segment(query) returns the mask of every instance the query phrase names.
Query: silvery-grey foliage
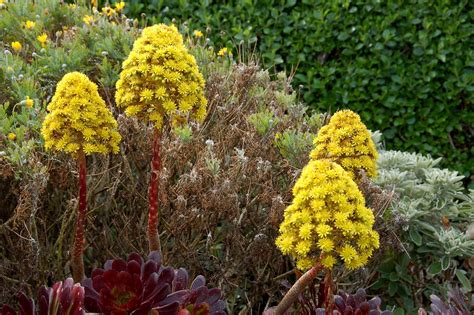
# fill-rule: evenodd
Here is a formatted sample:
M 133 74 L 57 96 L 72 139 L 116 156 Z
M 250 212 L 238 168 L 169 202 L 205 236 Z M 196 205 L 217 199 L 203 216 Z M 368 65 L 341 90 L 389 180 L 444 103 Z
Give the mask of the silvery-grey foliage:
M 459 257 L 474 257 L 474 240 L 470 239 L 467 232 L 468 227 L 474 218 L 474 191 L 466 192 L 462 183 L 464 177 L 453 171 L 437 167 L 442 159 L 435 159 L 420 154 L 396 151 L 381 151 L 378 161 L 379 174 L 375 182 L 385 190 L 394 190 L 397 196 L 389 209 L 394 217 L 401 217 L 406 226 L 400 228 L 406 232 L 405 238 L 411 241 L 419 253 L 430 253 L 452 258 Z

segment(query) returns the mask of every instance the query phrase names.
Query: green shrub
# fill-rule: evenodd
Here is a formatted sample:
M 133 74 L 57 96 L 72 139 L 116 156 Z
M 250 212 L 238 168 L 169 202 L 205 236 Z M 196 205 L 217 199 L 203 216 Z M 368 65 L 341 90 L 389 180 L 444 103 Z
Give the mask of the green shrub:
M 214 0 L 189 1 L 183 0 L 131 0 L 127 9 L 132 16 L 139 17 L 143 11 L 151 21 L 187 21 L 188 33 L 200 28 L 209 37 L 211 45 L 233 47 L 234 52 L 241 42 L 257 47 L 266 66 L 276 65 L 278 70 L 298 67 L 294 80 L 294 86 L 303 85 L 304 100 L 314 109 L 333 112 L 341 108 L 349 108 L 358 112 L 370 128 L 383 131 L 389 149 L 415 151 L 446 159 L 444 164 L 468 176 L 474 172 L 474 161 L 469 158 L 474 152 L 472 125 L 474 118 L 472 107 L 474 79 L 474 51 L 472 47 L 473 24 L 472 17 L 474 6 L 473 1 L 435 1 L 419 0 L 408 3 L 400 1 L 367 1 L 261 0 L 257 1 L 243 0 L 226 1 Z
M 428 297 L 433 293 L 444 295 L 452 283 L 457 282 L 461 283 L 464 292 L 472 292 L 472 277 L 465 270 L 468 259 L 474 255 L 474 241 L 468 232 L 470 223 L 474 220 L 474 190 L 465 195 L 462 183 L 463 176 L 453 171 L 438 168 L 440 161 L 422 155 L 396 151 L 382 151 L 378 159 L 379 175 L 375 182 L 384 189 L 394 191 L 396 196 L 389 210 L 388 220 L 393 220 L 392 234 L 396 235 L 402 247 L 398 252 L 391 252 L 378 269 L 378 279 L 371 289 L 387 288 L 388 300 L 403 307 L 410 313 L 415 313 L 418 306 L 428 302 Z

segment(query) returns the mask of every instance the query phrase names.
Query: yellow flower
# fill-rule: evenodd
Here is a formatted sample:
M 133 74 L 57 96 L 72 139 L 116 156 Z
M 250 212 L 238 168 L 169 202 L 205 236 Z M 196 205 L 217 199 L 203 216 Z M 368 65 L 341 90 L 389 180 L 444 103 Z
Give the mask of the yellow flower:
M 116 85 L 117 90 L 115 97 L 118 107 L 124 108 L 126 114 L 131 116 L 135 115 L 144 120 L 152 122 L 157 129 L 161 129 L 164 122 L 180 125 L 186 123 L 190 118 L 199 121 L 205 119 L 207 102 L 204 96 L 205 83 L 202 75 L 199 71 L 195 58 L 189 53 L 183 43 L 183 38 L 175 26 L 168 26 L 164 24 L 159 24 L 144 29 L 141 36 L 135 42 L 133 48 L 128 57 L 122 64 L 122 71 Z
M 67 5 L 70 7 L 68 8 L 75 9 L 77 8 L 77 5 L 73 3 L 71 3 Z
M 330 233 L 332 231 L 332 227 L 326 224 L 320 224 L 316 227 L 316 231 L 319 237 L 327 237 Z
M 370 133 L 357 114 L 349 110 L 343 110 L 335 113 L 330 120 L 328 125 L 321 128 L 317 136 L 314 140 L 315 148 L 310 154 L 312 159 L 328 159 L 341 165 L 344 169 L 350 173 L 353 179 L 357 179 L 357 170 L 364 170 L 369 177 L 376 177 L 376 161 L 378 154 Z
M 92 6 L 97 8 L 98 6 L 98 0 L 91 0 L 91 4 Z
M 21 43 L 17 41 L 14 42 L 13 43 L 12 41 L 11 46 L 15 52 L 17 52 L 21 51 L 22 47 Z
M 332 256 L 330 255 L 328 255 L 324 257 L 321 262 L 323 266 L 329 269 L 332 269 L 333 265 L 336 263 L 336 259 Z
M 35 27 L 36 23 L 32 21 L 28 20 L 25 23 L 25 28 L 29 30 L 33 29 Z
M 379 245 L 378 234 L 372 229 L 374 221 L 373 213 L 365 207 L 365 201 L 362 194 L 348 172 L 339 165 L 329 160 L 310 160 L 301 173 L 293 188 L 293 203 L 287 207 L 284 213 L 284 220 L 281 224 L 276 244 L 284 254 L 289 254 L 296 260 L 298 268 L 310 267 L 316 263 L 322 258 L 321 263 L 327 268 L 331 268 L 337 262 L 336 257 L 340 257 L 346 268 L 354 269 L 358 268 L 367 263 L 368 259 Z
M 203 37 L 203 33 L 199 30 L 194 30 L 193 34 L 196 38 L 200 38 Z
M 94 21 L 94 17 L 89 15 L 85 15 L 83 18 L 83 22 L 87 25 L 91 25 Z
M 37 40 L 41 43 L 42 47 L 45 47 L 48 37 L 48 35 L 44 33 L 42 34 L 37 37 Z
M 92 82 L 83 73 L 73 72 L 65 75 L 57 85 L 55 94 L 47 107 L 48 112 L 42 126 L 41 132 L 45 140 L 45 148 L 62 151 L 69 153 L 75 156 L 81 150 L 87 155 L 94 153 L 106 154 L 110 152 L 118 153 L 119 149 L 118 145 L 121 139 L 120 135 L 117 131 L 117 123 L 104 101 L 99 95 L 97 85 Z
M 307 239 L 311 238 L 312 234 L 313 227 L 314 227 L 313 225 L 309 223 L 306 223 L 302 225 L 299 230 L 299 236 L 303 239 Z
M 320 238 L 318 242 L 318 247 L 324 252 L 330 252 L 333 250 L 334 246 L 334 242 L 329 238 Z
M 102 8 L 102 13 L 109 17 L 115 14 L 115 10 L 112 8 L 107 6 Z
M 115 3 L 116 12 L 117 11 L 119 12 L 122 11 L 125 6 L 125 2 L 123 1 Z
M 31 100 L 29 96 L 26 96 L 26 99 L 24 101 L 25 105 L 29 108 L 32 108 L 34 104 L 34 100 L 32 98 Z
M 356 250 L 350 245 L 345 244 L 343 248 L 340 249 L 339 253 L 341 258 L 346 262 L 350 261 L 356 258 L 357 254 Z
M 8 139 L 12 141 L 14 141 L 16 138 L 16 134 L 14 133 L 9 133 L 8 135 Z
M 223 56 L 228 53 L 228 49 L 225 47 L 221 49 L 220 49 L 217 55 L 219 56 Z

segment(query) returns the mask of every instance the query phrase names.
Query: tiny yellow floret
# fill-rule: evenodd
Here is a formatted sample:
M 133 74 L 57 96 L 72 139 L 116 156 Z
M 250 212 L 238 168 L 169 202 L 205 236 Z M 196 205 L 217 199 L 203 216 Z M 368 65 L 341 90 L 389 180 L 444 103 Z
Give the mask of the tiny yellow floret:
M 193 34 L 196 38 L 200 38 L 203 37 L 203 33 L 199 30 L 194 30 Z
M 28 96 L 26 96 L 26 99 L 24 101 L 25 104 L 28 108 L 32 108 L 34 104 L 34 100 L 32 99 Z
M 28 20 L 25 23 L 25 28 L 29 30 L 33 29 L 35 27 L 36 23 L 32 21 Z
M 376 161 L 378 154 L 370 133 L 357 114 L 349 110 L 343 110 L 335 113 L 332 117 L 327 125 L 321 128 L 317 136 L 314 140 L 315 149 L 310 154 L 312 159 L 328 159 L 340 165 L 351 174 L 352 178 L 356 179 L 358 170 L 364 170 L 369 177 L 375 177 L 377 173 L 376 170 Z
M 45 47 L 46 46 L 47 38 L 48 40 L 48 35 L 44 33 L 40 35 L 37 38 L 37 40 L 41 43 L 42 47 Z
M 164 123 L 170 123 L 174 125 L 183 125 L 191 118 L 199 122 L 203 121 L 206 115 L 207 100 L 204 96 L 205 81 L 199 70 L 195 59 L 184 46 L 182 37 L 175 26 L 168 26 L 164 24 L 158 24 L 144 29 L 141 35 L 135 42 L 133 48 L 128 57 L 123 63 L 120 78 L 116 85 L 117 90 L 115 97 L 117 106 L 124 109 L 125 113 L 130 116 L 137 116 L 143 120 L 152 122 L 157 129 L 161 129 Z
M 374 218 L 372 211 L 365 207 L 364 197 L 351 177 L 341 166 L 329 160 L 311 160 L 303 169 L 293 188 L 293 203 L 285 209 L 283 221 L 280 226 L 280 234 L 276 240 L 276 244 L 284 254 L 289 254 L 296 260 L 298 268 L 306 269 L 320 262 L 325 267 L 330 269 L 336 263 L 338 257 L 348 269 L 355 269 L 365 265 L 375 249 L 379 247 L 379 235 L 373 230 Z
M 99 95 L 97 85 L 90 81 L 86 75 L 77 72 L 73 72 L 65 75 L 57 85 L 55 94 L 47 107 L 48 112 L 42 126 L 41 132 L 45 140 L 45 148 L 66 152 L 75 156 L 81 151 L 88 155 L 95 153 L 106 154 L 110 152 L 117 153 L 119 150 L 119 144 L 121 137 L 117 130 L 117 123 L 104 101 Z
M 116 11 L 120 12 L 121 11 L 122 11 L 125 6 L 125 2 L 123 1 L 115 3 L 115 7 Z
M 89 15 L 85 15 L 83 18 L 83 22 L 87 25 L 91 25 L 94 21 L 94 17 Z
M 16 138 L 16 134 L 14 133 L 9 133 L 8 135 L 8 139 L 12 141 L 14 141 Z
M 11 46 L 15 52 L 20 52 L 22 48 L 22 46 L 20 42 L 18 41 L 14 41 L 16 42 L 12 42 L 11 45 Z
M 228 53 L 228 49 L 225 47 L 221 49 L 220 49 L 218 53 L 217 54 L 217 55 L 222 57 L 226 55 Z
M 116 12 L 113 8 L 107 6 L 102 8 L 102 13 L 107 16 L 109 17 L 113 16 Z

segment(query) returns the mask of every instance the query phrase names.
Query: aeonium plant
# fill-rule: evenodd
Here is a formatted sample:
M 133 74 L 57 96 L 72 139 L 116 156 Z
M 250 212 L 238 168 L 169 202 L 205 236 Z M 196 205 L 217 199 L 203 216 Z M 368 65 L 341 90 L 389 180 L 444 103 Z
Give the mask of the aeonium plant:
M 58 282 L 51 288 L 42 287 L 38 292 L 36 303 L 23 293 L 18 293 L 19 312 L 6 305 L 0 309 L 0 315 L 43 315 L 52 314 L 78 315 L 86 313 L 121 314 L 198 315 L 221 315 L 225 314 L 226 303 L 222 300 L 221 290 L 217 288 L 208 288 L 204 276 L 198 276 L 190 283 L 187 271 L 182 268 L 176 270 L 162 265 L 161 253 L 156 251 L 150 253 L 145 261 L 138 253 L 131 253 L 127 260 L 117 259 L 107 261 L 102 268 L 97 268 L 92 271 L 91 277 L 85 279 L 80 283 L 74 284 L 73 279 L 69 278 L 63 282 Z
M 115 153 L 119 152 L 119 144 L 121 137 L 117 130 L 117 123 L 104 101 L 99 95 L 97 85 L 90 81 L 86 75 L 78 72 L 73 72 L 65 75 L 57 85 L 56 92 L 47 107 L 48 113 L 45 118 L 41 131 L 45 141 L 45 148 L 67 153 L 77 160 L 79 171 L 79 200 L 71 262 L 74 280 L 79 283 L 84 277 L 83 251 L 84 247 L 84 230 L 87 208 L 87 192 L 86 177 L 87 173 L 86 156 L 94 153 L 107 154 L 111 152 Z
M 375 249 L 379 248 L 379 234 L 373 230 L 374 216 L 371 210 L 366 208 L 364 198 L 350 174 L 339 165 L 329 160 L 310 160 L 303 170 L 293 189 L 293 203 L 284 211 L 284 219 L 280 226 L 280 235 L 277 239 L 276 244 L 284 254 L 288 254 L 296 260 L 297 267 L 302 270 L 307 270 L 298 280 L 270 314 L 284 314 L 295 301 L 306 286 L 315 278 L 322 269 L 327 270 L 325 281 L 325 287 L 331 289 L 331 270 L 338 261 L 342 262 L 347 269 L 356 269 L 365 265 Z M 324 301 L 330 312 L 333 304 L 331 301 Z M 332 294 L 325 292 L 326 299 Z
M 158 24 L 144 29 L 141 35 L 135 42 L 133 48 L 128 57 L 123 63 L 120 78 L 116 85 L 117 91 L 115 97 L 117 106 L 124 109 L 127 116 L 135 116 L 147 123 L 151 123 L 154 128 L 151 170 L 151 176 L 149 188 L 149 208 L 148 229 L 147 233 L 150 251 L 161 251 L 158 229 L 158 182 L 162 165 L 160 153 L 161 141 L 161 136 L 164 129 L 171 125 L 177 126 L 186 124 L 191 119 L 202 122 L 206 115 L 207 102 L 204 96 L 204 89 L 205 83 L 202 75 L 199 71 L 195 58 L 189 53 L 183 43 L 183 39 L 175 26 L 168 26 L 164 24 Z
M 11 307 L 5 304 L 0 310 L 0 315 L 37 315 L 79 315 L 86 314 L 83 305 L 85 293 L 84 288 L 78 283 L 74 284 L 73 278 L 69 278 L 64 281 L 57 282 L 51 287 L 41 287 L 38 291 L 36 302 L 33 299 L 29 298 L 22 292 L 18 293 L 17 297 L 19 304 L 19 309 L 18 313 Z
M 98 268 L 93 270 L 90 278 L 85 279 L 82 283 L 85 289 L 84 307 L 88 312 L 110 314 L 137 314 L 182 315 L 188 314 L 197 315 L 220 315 L 225 314 L 226 303 L 222 299 L 221 291 L 217 288 L 207 288 L 204 276 L 197 276 L 190 285 L 187 271 L 183 268 L 175 270 L 171 267 L 162 266 L 162 256 L 157 250 L 149 254 L 146 260 L 136 253 L 131 253 L 126 261 L 121 259 L 110 260 L 105 263 L 103 268 Z

